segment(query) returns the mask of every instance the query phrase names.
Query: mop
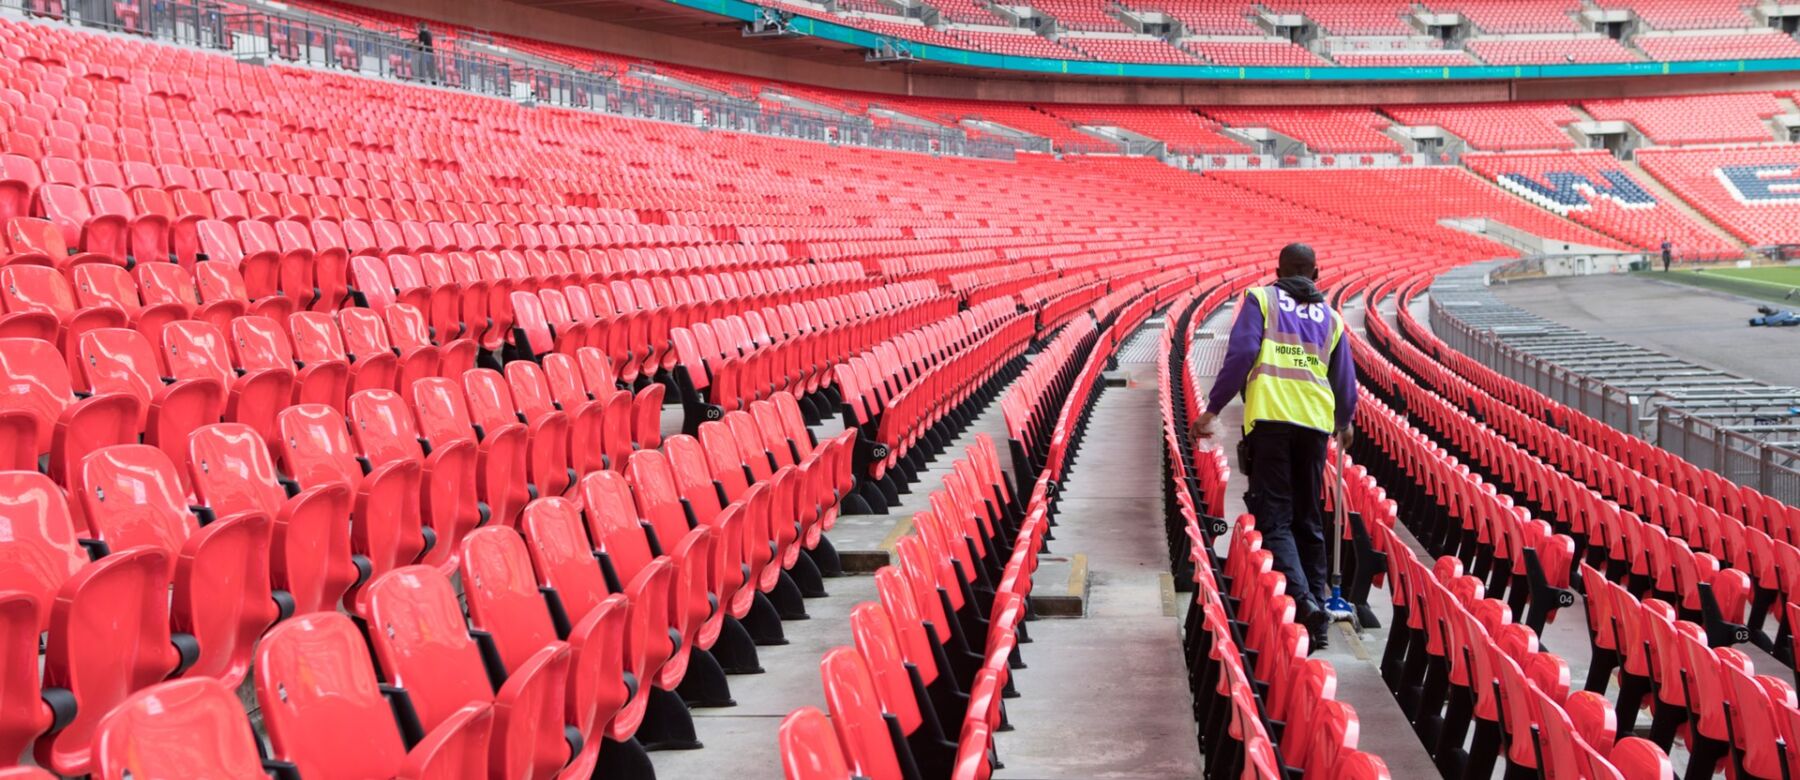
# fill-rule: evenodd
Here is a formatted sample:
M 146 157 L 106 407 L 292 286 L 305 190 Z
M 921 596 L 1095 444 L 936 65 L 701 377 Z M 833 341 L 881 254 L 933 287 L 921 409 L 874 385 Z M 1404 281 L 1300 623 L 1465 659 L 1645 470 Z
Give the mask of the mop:
M 1347 521 L 1346 485 L 1343 467 L 1343 450 L 1341 445 L 1334 445 L 1335 450 L 1336 492 L 1334 499 L 1333 527 L 1329 530 L 1332 536 L 1331 543 L 1335 546 L 1329 580 L 1332 595 L 1324 605 L 1325 611 L 1334 622 L 1354 621 L 1355 613 L 1351 605 L 1342 595 L 1341 576 L 1342 558 L 1345 551 L 1342 538 Z

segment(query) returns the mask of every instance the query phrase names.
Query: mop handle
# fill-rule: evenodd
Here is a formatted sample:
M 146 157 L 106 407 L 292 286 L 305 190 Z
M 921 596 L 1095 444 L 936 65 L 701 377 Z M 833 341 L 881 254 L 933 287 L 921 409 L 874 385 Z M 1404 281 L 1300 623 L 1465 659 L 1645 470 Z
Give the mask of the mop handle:
M 1338 580 L 1341 570 L 1341 561 L 1343 556 L 1342 541 L 1345 525 L 1347 508 L 1346 503 L 1347 495 L 1345 478 L 1343 468 L 1343 449 L 1340 442 L 1333 441 L 1332 445 L 1335 450 L 1336 493 L 1334 499 L 1334 522 L 1332 543 L 1335 547 L 1332 559 L 1332 577 L 1334 582 Z

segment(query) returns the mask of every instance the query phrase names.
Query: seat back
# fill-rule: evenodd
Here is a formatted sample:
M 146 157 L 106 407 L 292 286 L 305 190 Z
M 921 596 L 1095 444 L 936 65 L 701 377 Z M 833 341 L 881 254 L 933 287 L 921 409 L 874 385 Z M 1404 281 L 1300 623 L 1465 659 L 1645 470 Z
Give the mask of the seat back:
M 543 597 L 539 590 L 527 545 L 516 530 L 502 525 L 476 529 L 463 540 L 460 567 L 471 627 L 492 636 L 501 661 L 507 670 L 518 669 L 535 651 L 559 639 Z
M 302 777 L 391 776 L 397 773 L 407 754 L 388 702 L 383 698 L 364 637 L 349 617 L 333 611 L 299 615 L 273 628 L 259 644 L 256 667 L 256 694 L 274 758 L 294 764 Z M 342 750 L 349 743 L 359 746 L 353 753 Z
M 474 640 L 469 636 L 464 616 L 449 580 L 434 567 L 418 565 L 396 568 L 368 582 L 360 598 L 374 654 L 389 683 L 408 690 L 424 730 L 434 729 L 466 705 L 492 702 L 494 694 Z
M 619 584 L 630 583 L 654 556 L 645 528 L 632 495 L 632 488 L 626 479 L 615 472 L 603 471 L 585 475 L 579 484 L 589 535 L 597 549 L 605 553 L 607 562 L 613 569 Z
M 827 652 L 821 663 L 824 691 L 834 729 L 856 774 L 875 780 L 896 780 L 902 776 L 899 761 L 885 723 L 872 678 L 862 658 L 852 648 L 840 647 Z
M 883 711 L 896 719 L 902 735 L 911 735 L 923 724 L 920 704 L 915 695 L 902 653 L 887 614 L 880 604 L 865 601 L 852 609 L 850 625 L 857 650 L 867 665 Z
M 0 559 L 11 562 L 0 570 L 0 592 L 17 592 L 27 594 L 39 605 L 37 634 L 48 627 L 52 605 L 64 583 L 85 565 L 88 557 L 77 542 L 77 528 L 59 487 L 48 478 L 33 471 L 7 471 L 0 474 L 0 520 L 4 520 L 11 532 L 0 539 Z
M 129 780 L 133 778 L 191 777 L 240 778 L 264 776 L 255 738 L 237 695 L 218 680 L 201 677 L 168 682 L 144 689 L 122 701 L 102 719 L 95 734 L 93 777 L 97 780 Z
M 785 780 L 842 780 L 851 777 L 851 770 L 830 722 L 822 712 L 812 707 L 803 707 L 789 714 L 780 724 L 778 735 Z
M 655 450 L 643 450 L 632 455 L 626 471 L 639 514 L 650 523 L 663 550 L 670 551 L 690 530 L 689 513 L 684 504 L 674 469 L 665 453 Z

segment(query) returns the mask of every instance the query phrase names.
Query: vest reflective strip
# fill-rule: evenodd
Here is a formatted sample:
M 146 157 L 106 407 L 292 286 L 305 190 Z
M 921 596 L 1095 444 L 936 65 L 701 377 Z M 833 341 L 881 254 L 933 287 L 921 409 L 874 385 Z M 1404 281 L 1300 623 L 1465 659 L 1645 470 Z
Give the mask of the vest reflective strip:
M 1309 342 L 1300 334 L 1276 330 L 1280 322 L 1278 298 L 1281 294 L 1276 287 L 1253 288 L 1250 293 L 1258 302 L 1264 317 L 1264 335 L 1256 362 L 1249 373 L 1245 391 L 1245 433 L 1249 432 L 1258 420 L 1279 421 L 1328 432 L 1335 427 L 1335 396 L 1329 384 L 1329 350 L 1321 354 L 1320 345 Z M 1327 307 L 1330 349 L 1334 351 L 1344 331 L 1341 319 Z M 1300 359 L 1295 355 L 1278 353 L 1278 348 L 1302 349 L 1308 366 L 1290 365 Z

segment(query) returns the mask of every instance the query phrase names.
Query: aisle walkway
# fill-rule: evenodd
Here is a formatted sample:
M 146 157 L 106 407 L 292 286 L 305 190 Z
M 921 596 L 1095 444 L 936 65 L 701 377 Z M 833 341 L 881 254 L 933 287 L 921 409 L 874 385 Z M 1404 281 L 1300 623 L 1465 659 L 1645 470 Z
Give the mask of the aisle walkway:
M 812 619 L 783 622 L 788 645 L 758 647 L 763 674 L 729 677 L 737 707 L 693 710 L 696 731 L 705 748 L 699 751 L 651 753 L 659 777 L 743 780 L 782 780 L 777 735 L 780 720 L 797 707 L 812 706 L 826 710 L 818 663 L 831 648 L 853 644 L 848 615 L 857 604 L 878 599 L 872 574 L 882 556 L 891 553 L 893 542 L 911 529 L 911 514 L 928 506 L 928 495 L 941 486 L 943 476 L 977 433 L 987 433 L 1003 448 L 1007 439 L 998 402 L 982 410 L 974 422 L 937 458 L 887 515 L 841 516 L 829 536 L 844 559 L 847 576 L 824 580 L 829 596 L 804 602 Z M 813 428 L 821 440 L 842 431 L 841 421 L 833 419 Z
M 1333 628 L 1330 647 L 1315 655 L 1331 662 L 1339 678 L 1336 698 L 1356 708 L 1360 721 L 1360 749 L 1382 756 L 1394 778 L 1421 778 L 1438 776 L 1437 769 L 1380 676 L 1379 662 L 1385 649 L 1392 618 L 1391 596 L 1381 587 L 1370 593 L 1370 605 L 1384 627 L 1355 632 L 1345 623 Z M 1221 309 L 1199 327 L 1190 365 L 1197 374 L 1198 392 L 1203 397 L 1212 387 L 1235 313 L 1235 307 Z M 1228 521 L 1245 512 L 1243 497 L 1248 485 L 1234 454 L 1242 433 L 1242 400 L 1235 402 L 1219 416 L 1223 432 L 1218 446 L 1227 450 L 1233 469 L 1225 502 Z M 1358 301 L 1345 306 L 1346 327 L 1360 332 L 1363 310 Z M 1222 555 L 1228 550 L 1229 534 L 1218 538 L 1214 551 Z M 1423 550 L 1402 527 L 1400 536 L 1423 556 Z
M 997 752 L 1006 767 L 994 775 L 1002 780 L 1075 780 L 1079 779 L 1152 780 L 1200 777 L 1200 766 L 1181 650 L 1180 629 L 1160 519 L 1162 472 L 1155 367 L 1153 363 L 1122 363 L 1128 386 L 1103 388 L 1061 494 L 1052 550 L 1059 555 L 1085 555 L 1090 586 L 1086 618 L 1035 620 L 1027 628 L 1034 642 L 1021 648 L 1027 668 L 1014 673 L 1022 697 L 1007 701 L 1009 719 L 1018 729 L 997 735 Z M 1123 344 L 1121 354 L 1130 358 L 1142 353 L 1152 360 L 1161 322 L 1154 319 L 1133 338 L 1150 341 L 1151 351 L 1136 349 L 1142 342 Z M 1061 584 L 1038 579 L 1036 588 L 1052 588 Z

